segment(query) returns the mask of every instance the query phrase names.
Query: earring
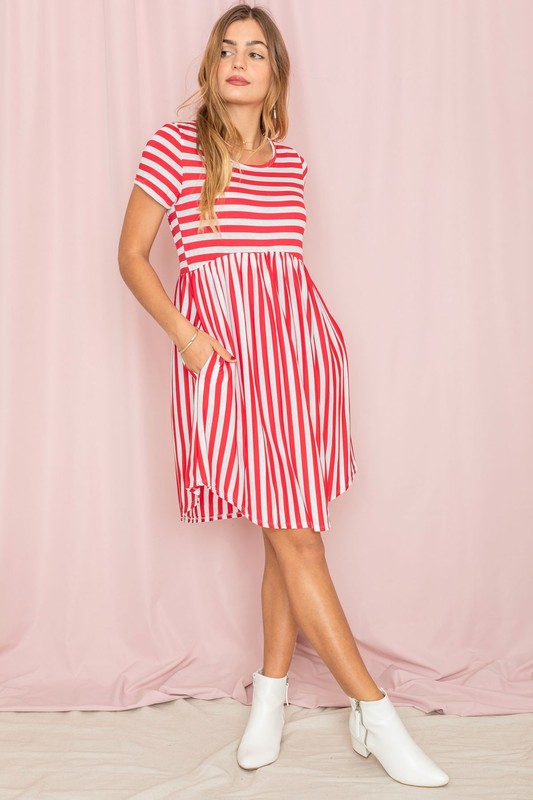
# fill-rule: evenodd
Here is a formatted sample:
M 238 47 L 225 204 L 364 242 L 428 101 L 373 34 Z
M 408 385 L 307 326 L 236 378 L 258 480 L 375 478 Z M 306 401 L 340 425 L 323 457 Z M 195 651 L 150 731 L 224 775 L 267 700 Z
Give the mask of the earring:
M 277 116 L 276 107 L 274 104 L 273 111 L 273 118 L 276 119 L 277 119 Z

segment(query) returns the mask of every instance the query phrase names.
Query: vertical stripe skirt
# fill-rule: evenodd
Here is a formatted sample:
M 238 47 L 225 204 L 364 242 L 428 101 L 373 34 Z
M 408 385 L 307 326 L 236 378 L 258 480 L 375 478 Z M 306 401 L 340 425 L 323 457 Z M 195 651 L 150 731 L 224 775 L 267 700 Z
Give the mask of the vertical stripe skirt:
M 284 529 L 309 528 L 317 532 L 330 530 L 328 503 L 349 488 L 357 470 L 351 433 L 348 359 L 344 338 L 299 255 L 279 251 L 228 253 L 192 269 L 182 267 L 176 285 L 174 304 L 194 325 L 219 341 L 238 360 L 232 364 L 214 350 L 198 374 L 187 368 L 177 347 L 173 345 L 171 379 L 171 414 L 178 500 L 182 522 L 203 522 L 244 516 L 259 527 Z

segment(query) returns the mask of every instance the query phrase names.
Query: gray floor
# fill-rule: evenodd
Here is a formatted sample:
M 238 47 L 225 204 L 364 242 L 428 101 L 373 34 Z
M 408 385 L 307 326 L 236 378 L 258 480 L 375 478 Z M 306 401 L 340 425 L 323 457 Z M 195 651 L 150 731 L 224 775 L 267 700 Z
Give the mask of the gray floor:
M 348 800 L 354 798 L 395 798 L 405 800 L 445 797 L 449 800 L 496 798 L 503 800 L 533 800 L 533 713 L 471 718 L 425 713 L 412 707 L 396 706 L 414 740 L 451 776 L 449 786 L 430 789 L 404 786 L 389 778 L 372 754 L 365 760 L 352 750 L 348 730 L 349 708 L 306 709 L 293 705 L 287 706 L 281 753 L 276 762 L 253 772 L 240 769 L 236 762 L 236 750 L 251 708 L 227 697 L 208 701 L 188 698 L 121 712 L 4 712 L 0 714 L 0 800 L 39 798 L 43 800 L 118 800 L 126 797 L 141 800 L 231 798 Z

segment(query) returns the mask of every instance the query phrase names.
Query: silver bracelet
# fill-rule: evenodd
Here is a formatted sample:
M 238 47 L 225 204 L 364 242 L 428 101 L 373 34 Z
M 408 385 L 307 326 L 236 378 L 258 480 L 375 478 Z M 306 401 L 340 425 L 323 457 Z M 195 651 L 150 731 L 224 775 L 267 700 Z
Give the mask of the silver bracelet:
M 197 336 L 198 334 L 198 330 L 195 326 L 195 333 L 191 339 L 185 347 L 180 350 L 178 350 L 178 353 L 183 353 L 192 343 Z

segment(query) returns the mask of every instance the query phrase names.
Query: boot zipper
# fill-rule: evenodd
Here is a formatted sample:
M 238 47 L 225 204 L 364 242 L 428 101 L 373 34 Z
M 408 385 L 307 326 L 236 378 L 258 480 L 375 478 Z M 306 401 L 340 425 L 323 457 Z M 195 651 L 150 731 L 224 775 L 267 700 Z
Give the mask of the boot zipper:
M 355 701 L 355 710 L 354 708 L 356 734 L 357 738 L 366 746 L 366 742 L 367 730 L 364 725 L 362 719 L 362 713 L 359 699 L 353 698 Z
M 354 710 L 355 720 L 356 735 L 358 739 L 360 739 L 361 731 L 361 716 L 360 705 L 359 700 L 354 698 L 355 702 L 355 706 Z

